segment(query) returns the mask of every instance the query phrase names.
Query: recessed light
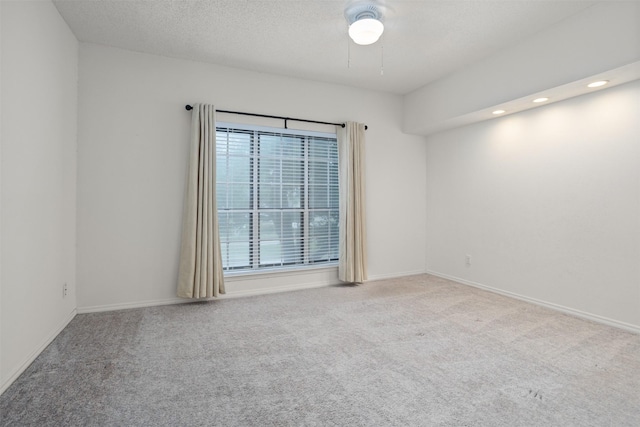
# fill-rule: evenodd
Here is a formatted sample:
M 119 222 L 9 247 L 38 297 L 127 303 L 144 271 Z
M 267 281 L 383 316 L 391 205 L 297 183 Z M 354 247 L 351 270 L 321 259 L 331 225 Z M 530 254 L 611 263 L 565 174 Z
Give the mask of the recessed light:
M 498 115 L 502 114 L 506 112 L 505 110 L 499 109 L 500 110 L 496 110 L 492 112 L 492 114 L 497 115 Z
M 607 84 L 609 82 L 606 80 L 599 80 L 601 81 L 596 81 L 591 83 L 587 85 L 590 88 L 594 88 L 603 86 Z
M 549 100 L 549 98 L 545 97 L 540 97 L 542 98 L 537 98 L 532 101 L 535 103 L 540 103 L 545 102 Z

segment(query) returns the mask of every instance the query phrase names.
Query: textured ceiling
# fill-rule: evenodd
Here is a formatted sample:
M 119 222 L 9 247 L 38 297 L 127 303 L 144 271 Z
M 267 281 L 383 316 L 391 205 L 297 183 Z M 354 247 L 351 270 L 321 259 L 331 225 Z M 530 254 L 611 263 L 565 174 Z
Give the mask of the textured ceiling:
M 102 0 L 53 0 L 56 6 L 79 40 L 166 56 L 208 62 L 245 69 L 404 94 L 514 44 L 592 5 L 594 1 L 456 1 L 378 1 L 386 8 L 385 31 L 380 42 L 370 46 L 359 46 L 348 42 L 347 27 L 343 12 L 350 1 L 301 0 L 297 1 L 271 0 L 156 0 L 152 1 L 132 0 L 124 1 Z

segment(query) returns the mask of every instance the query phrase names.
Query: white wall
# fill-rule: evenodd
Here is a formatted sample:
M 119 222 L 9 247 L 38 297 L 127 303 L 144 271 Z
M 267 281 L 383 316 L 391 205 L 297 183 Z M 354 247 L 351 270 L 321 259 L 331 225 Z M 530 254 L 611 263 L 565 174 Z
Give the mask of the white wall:
M 640 143 L 640 80 L 521 113 L 445 132 L 427 138 L 427 269 L 438 274 L 485 286 L 611 320 L 621 326 L 640 331 Z M 472 266 L 465 267 L 465 254 L 472 256 Z
M 4 390 L 66 324 L 75 313 L 75 223 L 76 211 L 75 194 L 76 172 L 77 87 L 78 43 L 51 2 L 2 2 L 2 61 L 1 82 L 2 88 L 1 231 L 1 316 L 0 341 L 1 345 L 0 392 Z M 68 283 L 68 295 L 63 299 L 63 285 Z
M 214 103 L 218 108 L 336 122 L 351 120 L 367 123 L 367 201 L 369 232 L 369 265 L 372 278 L 423 272 L 425 267 L 425 147 L 423 138 L 401 133 L 402 99 L 397 96 L 334 85 L 246 71 L 207 64 L 142 54 L 84 43 L 80 48 L 78 187 L 78 310 L 86 311 L 175 301 L 181 217 L 191 112 L 184 111 L 184 105 L 199 102 Z M 227 290 L 230 295 L 290 286 L 313 286 L 337 282 L 335 268 L 311 274 L 228 279 Z M 219 120 L 239 120 L 238 116 L 220 116 Z M 269 124 L 282 126 L 281 120 Z
M 3 35 L 2 24 L 3 8 L 0 3 L 0 394 L 5 387 L 5 381 L 2 372 L 3 360 L 2 362 L 3 353 L 2 332 L 3 328 L 2 303 L 3 274 L 2 267 L 3 260 L 2 259 L 2 224 L 2 205 L 3 207 L 2 198 L 2 145 L 3 136 L 2 117 L 2 86 L 3 82 L 2 75 L 2 50 L 3 52 L 2 45 Z

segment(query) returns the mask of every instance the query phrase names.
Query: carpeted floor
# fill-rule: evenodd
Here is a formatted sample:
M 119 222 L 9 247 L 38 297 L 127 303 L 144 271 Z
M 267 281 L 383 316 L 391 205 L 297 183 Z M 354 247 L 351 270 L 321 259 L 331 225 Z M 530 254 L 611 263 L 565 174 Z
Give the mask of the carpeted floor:
M 423 275 L 351 286 L 333 287 L 256 297 L 83 315 L 79 315 L 0 398 L 0 426 L 519 426 L 640 426 L 640 336 L 431 276 Z

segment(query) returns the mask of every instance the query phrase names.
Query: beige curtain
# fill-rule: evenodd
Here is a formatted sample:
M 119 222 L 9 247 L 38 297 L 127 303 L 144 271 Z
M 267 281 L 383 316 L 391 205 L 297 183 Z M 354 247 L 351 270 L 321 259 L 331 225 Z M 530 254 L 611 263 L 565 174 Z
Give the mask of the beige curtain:
M 364 162 L 365 126 L 359 123 L 347 122 L 345 128 L 338 128 L 339 189 L 339 279 L 344 282 L 361 283 L 367 280 L 367 259 L 366 248 Z
M 225 293 L 217 214 L 215 183 L 216 169 L 215 164 L 216 148 L 215 109 L 213 105 L 193 104 L 190 150 L 186 194 L 185 198 L 177 295 L 186 298 L 203 298 L 214 297 Z

